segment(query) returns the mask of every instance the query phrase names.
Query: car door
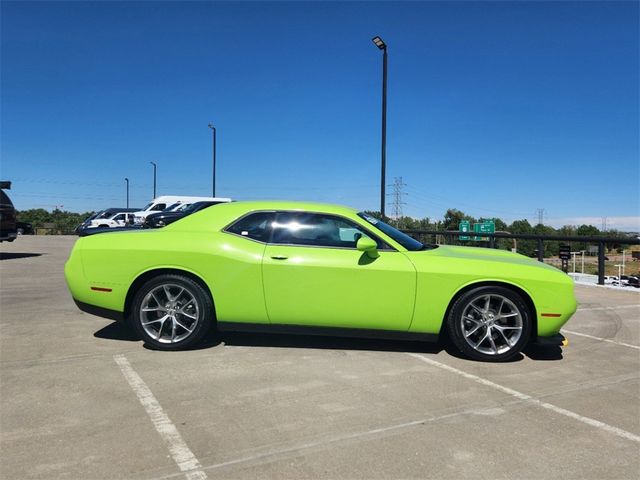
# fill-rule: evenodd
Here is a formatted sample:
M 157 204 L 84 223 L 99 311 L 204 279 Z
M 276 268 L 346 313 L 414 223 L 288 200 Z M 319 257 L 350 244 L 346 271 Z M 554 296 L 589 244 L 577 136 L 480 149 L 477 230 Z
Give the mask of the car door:
M 296 212 L 279 212 L 273 225 L 271 238 L 265 249 L 263 260 L 263 280 L 265 300 L 270 323 L 280 324 L 407 331 L 410 325 L 415 301 L 416 273 L 414 266 L 404 254 L 390 247 L 353 221 L 339 216 L 318 213 Z M 356 249 L 357 240 L 363 234 L 378 241 L 379 256 L 375 259 Z
M 110 226 L 115 227 L 124 226 L 125 222 L 125 213 L 121 213 L 112 218 Z

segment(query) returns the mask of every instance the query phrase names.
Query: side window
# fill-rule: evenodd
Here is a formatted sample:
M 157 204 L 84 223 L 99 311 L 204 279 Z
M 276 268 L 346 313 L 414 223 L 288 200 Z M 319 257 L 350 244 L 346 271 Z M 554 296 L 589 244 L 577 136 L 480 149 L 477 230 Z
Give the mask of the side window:
M 166 208 L 166 204 L 162 203 L 156 205 L 151 208 L 152 211 L 161 211 L 165 209 Z
M 112 218 L 113 221 L 119 221 L 124 220 L 125 215 L 121 213 Z
M 271 243 L 341 248 L 356 248 L 357 241 L 362 236 L 371 236 L 358 225 L 343 218 L 331 215 L 299 212 L 284 212 L 279 213 L 273 225 L 273 233 Z M 377 239 L 378 247 L 382 249 L 386 248 L 385 244 Z
M 257 212 L 248 215 L 240 219 L 228 227 L 225 231 L 252 239 L 264 243 L 268 242 L 271 232 L 272 225 L 275 214 L 274 212 Z

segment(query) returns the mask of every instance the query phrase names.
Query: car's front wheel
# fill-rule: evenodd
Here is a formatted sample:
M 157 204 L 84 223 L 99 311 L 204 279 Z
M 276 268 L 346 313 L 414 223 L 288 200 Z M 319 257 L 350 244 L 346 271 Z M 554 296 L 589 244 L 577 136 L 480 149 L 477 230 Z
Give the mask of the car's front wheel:
M 472 289 L 458 298 L 450 310 L 447 320 L 447 328 L 453 344 L 464 354 L 472 359 L 486 361 L 506 361 L 517 355 L 524 347 L 528 341 L 532 326 L 532 321 L 528 306 L 519 294 L 507 288 L 495 286 L 486 286 Z
M 165 274 L 156 277 L 144 283 L 134 296 L 129 316 L 129 320 L 146 344 L 155 349 L 164 350 L 178 350 L 192 347 L 201 341 L 211 327 L 214 313 L 211 298 L 201 285 L 189 277 L 177 274 Z

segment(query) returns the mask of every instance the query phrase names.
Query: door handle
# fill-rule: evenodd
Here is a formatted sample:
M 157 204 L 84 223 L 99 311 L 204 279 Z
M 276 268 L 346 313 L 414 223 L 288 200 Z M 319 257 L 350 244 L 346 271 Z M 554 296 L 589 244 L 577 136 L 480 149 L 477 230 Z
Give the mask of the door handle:
M 271 258 L 275 260 L 284 260 L 288 259 L 288 257 L 284 255 L 272 255 Z

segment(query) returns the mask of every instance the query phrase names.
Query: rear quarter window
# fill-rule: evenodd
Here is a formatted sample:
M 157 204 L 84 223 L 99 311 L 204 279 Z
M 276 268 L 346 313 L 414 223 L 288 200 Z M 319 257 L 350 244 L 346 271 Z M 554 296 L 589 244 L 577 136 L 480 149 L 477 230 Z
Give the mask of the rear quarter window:
M 239 219 L 226 228 L 224 231 L 237 235 L 252 239 L 263 243 L 267 243 L 271 234 L 272 224 L 275 217 L 275 212 L 256 212 L 247 215 Z

